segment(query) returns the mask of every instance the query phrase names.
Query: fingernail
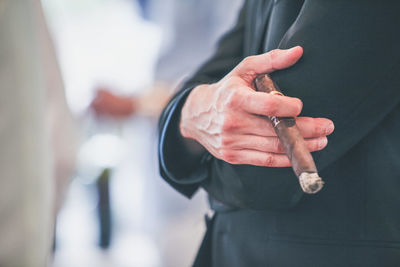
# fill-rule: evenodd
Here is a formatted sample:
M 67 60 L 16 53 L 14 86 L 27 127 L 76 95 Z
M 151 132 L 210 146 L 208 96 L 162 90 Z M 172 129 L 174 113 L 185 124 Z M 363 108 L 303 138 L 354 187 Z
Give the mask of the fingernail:
M 298 45 L 299 46 L 295 46 L 288 49 L 288 51 L 291 51 L 297 49 L 302 48 L 302 47 Z
M 327 138 L 320 138 L 318 142 L 318 146 L 320 150 L 321 149 L 324 148 L 327 144 Z
M 334 124 L 332 123 L 330 123 L 328 127 L 326 127 L 325 131 L 326 135 L 328 135 L 332 133 L 334 129 Z

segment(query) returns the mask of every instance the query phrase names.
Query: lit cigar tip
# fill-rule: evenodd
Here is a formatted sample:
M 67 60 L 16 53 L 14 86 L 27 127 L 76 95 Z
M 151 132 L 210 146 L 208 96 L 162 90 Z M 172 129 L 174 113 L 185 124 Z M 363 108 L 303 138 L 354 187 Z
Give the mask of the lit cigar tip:
M 304 192 L 308 194 L 314 194 L 320 191 L 323 187 L 324 183 L 317 173 L 312 173 L 304 172 L 300 174 L 299 179 L 301 187 Z

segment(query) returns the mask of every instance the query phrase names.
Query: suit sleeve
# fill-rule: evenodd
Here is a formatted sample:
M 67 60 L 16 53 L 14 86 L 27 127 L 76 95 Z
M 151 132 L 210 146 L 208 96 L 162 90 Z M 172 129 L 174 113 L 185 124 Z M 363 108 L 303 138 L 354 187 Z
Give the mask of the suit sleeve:
M 273 73 L 273 78 L 279 85 L 286 95 L 302 98 L 304 106 L 301 116 L 324 117 L 332 119 L 335 124 L 335 132 L 328 138 L 329 143 L 326 149 L 313 153 L 320 174 L 328 184 L 335 179 L 350 179 L 363 175 L 362 170 L 346 170 L 348 177 L 336 177 L 330 166 L 342 167 L 334 163 L 341 159 L 374 130 L 380 127 L 386 127 L 389 132 L 394 127 L 386 124 L 384 119 L 398 108 L 400 101 L 400 52 L 394 44 L 399 42 L 398 35 L 391 34 L 399 20 L 394 9 L 391 10 L 382 5 L 374 9 L 360 9 L 358 5 L 340 4 L 336 2 L 330 2 L 323 6 L 308 6 L 282 40 L 280 45 L 283 49 L 299 45 L 303 46 L 304 50 L 303 58 L 291 68 Z M 303 197 L 299 184 L 291 168 L 270 168 L 245 165 L 232 165 L 214 158 L 212 164 L 211 173 L 212 179 L 207 180 L 204 186 L 213 197 L 226 203 L 243 208 L 258 209 L 287 209 L 296 206 Z M 366 23 L 362 18 L 375 15 L 384 14 L 376 21 Z M 354 13 L 359 16 L 359 22 L 354 22 Z M 389 156 L 386 160 L 391 160 L 396 164 L 396 159 Z M 347 158 L 347 160 L 360 160 L 356 158 Z M 370 142 L 380 142 L 378 139 Z M 392 22 L 396 18 L 397 23 Z M 323 190 L 318 194 L 324 194 Z
M 187 97 L 193 88 L 200 84 L 217 82 L 220 79 L 238 64 L 242 58 L 243 52 L 244 27 L 245 23 L 246 4 L 244 4 L 240 13 L 235 27 L 222 37 L 218 44 L 217 50 L 213 57 L 199 69 L 192 79 L 186 82 L 182 89 L 175 94 L 164 110 L 159 121 L 159 145 L 158 149 L 160 174 L 168 183 L 181 193 L 190 198 L 202 183 L 209 178 L 209 165 L 211 157 L 207 152 L 199 157 L 191 154 L 186 148 L 183 143 L 183 138 L 180 134 L 179 129 L 180 112 Z

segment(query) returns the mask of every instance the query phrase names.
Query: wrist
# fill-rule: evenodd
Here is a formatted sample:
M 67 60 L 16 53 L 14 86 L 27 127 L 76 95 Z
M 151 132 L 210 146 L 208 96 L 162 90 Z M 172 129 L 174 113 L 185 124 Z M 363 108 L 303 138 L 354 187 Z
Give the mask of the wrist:
M 191 123 L 192 125 L 195 118 L 194 118 L 199 105 L 201 106 L 202 98 L 201 92 L 205 85 L 200 85 L 193 88 L 193 89 L 189 94 L 182 108 L 181 113 L 179 124 L 179 127 L 180 133 L 184 138 L 195 139 L 195 137 L 191 135 L 192 130 L 190 132 Z
M 188 96 L 182 108 L 180 117 L 179 122 L 179 127 L 178 131 L 183 140 L 185 147 L 193 154 L 199 155 L 205 153 L 205 148 L 200 144 L 200 140 L 196 139 L 196 114 L 201 113 L 201 109 L 199 112 L 199 107 L 201 107 L 204 100 L 204 94 L 205 90 L 208 85 L 199 85 L 192 90 Z

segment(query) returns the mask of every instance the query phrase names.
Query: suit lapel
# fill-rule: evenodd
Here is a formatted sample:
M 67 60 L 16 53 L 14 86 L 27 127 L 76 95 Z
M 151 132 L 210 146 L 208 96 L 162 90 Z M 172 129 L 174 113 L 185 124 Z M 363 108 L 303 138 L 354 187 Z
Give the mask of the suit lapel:
M 269 19 L 270 15 L 273 5 L 274 0 L 253 0 L 249 5 L 249 10 L 248 17 L 250 25 L 249 29 L 250 31 L 248 36 L 250 41 L 249 46 L 249 54 L 251 55 L 258 54 L 263 51 L 261 51 L 262 45 Z

